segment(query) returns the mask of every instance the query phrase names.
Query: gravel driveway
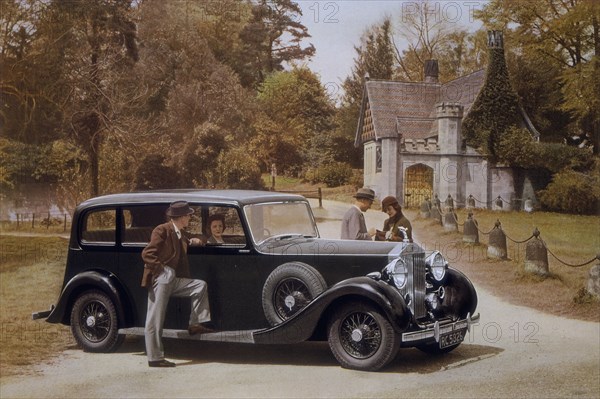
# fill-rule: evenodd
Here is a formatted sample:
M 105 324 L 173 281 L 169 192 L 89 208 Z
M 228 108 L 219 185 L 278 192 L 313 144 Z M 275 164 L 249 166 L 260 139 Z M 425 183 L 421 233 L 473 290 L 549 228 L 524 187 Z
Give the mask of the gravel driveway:
M 478 287 L 480 320 L 458 349 L 442 357 L 432 357 L 413 349 L 402 349 L 389 367 L 377 374 L 341 369 L 330 352 L 327 343 L 307 343 L 283 346 L 268 346 L 165 340 L 166 354 L 179 366 L 173 369 L 151 369 L 147 367 L 143 340 L 136 337 L 127 340 L 116 354 L 89 354 L 75 348 L 67 350 L 50 363 L 37 365 L 34 374 L 7 377 L 0 380 L 0 398 L 43 397 L 78 398 L 109 397 L 113 398 L 136 397 L 276 398 L 341 397 L 367 398 L 437 397 L 592 398 L 600 398 L 600 329 L 598 323 L 572 320 L 549 315 L 527 308 L 509 304 Z M 337 237 L 341 215 L 349 205 L 325 201 L 323 210 L 316 210 L 322 237 Z M 373 210 L 366 213 L 368 226 L 380 226 L 386 215 Z

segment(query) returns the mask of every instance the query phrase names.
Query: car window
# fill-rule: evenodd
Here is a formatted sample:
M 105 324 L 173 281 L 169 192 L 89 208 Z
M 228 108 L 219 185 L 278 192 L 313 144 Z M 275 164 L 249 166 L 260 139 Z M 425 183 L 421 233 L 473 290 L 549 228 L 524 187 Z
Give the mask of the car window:
M 246 244 L 246 237 L 236 208 L 231 207 L 209 206 L 206 213 L 206 220 L 204 224 L 204 234 L 207 240 L 207 245 L 220 245 L 225 246 L 238 245 L 242 246 Z
M 153 229 L 158 225 L 167 222 L 165 214 L 168 205 L 138 205 L 123 207 L 123 225 L 122 244 L 145 244 L 149 242 Z
M 102 210 L 94 210 L 89 212 L 84 216 L 81 228 L 81 238 L 82 242 L 87 243 L 115 244 L 116 230 L 116 209 L 104 209 Z
M 318 237 L 318 233 L 308 203 L 297 201 L 299 202 L 269 203 L 250 205 L 243 208 L 250 226 L 252 237 L 257 244 L 270 237 L 286 234 L 297 234 L 308 237 Z

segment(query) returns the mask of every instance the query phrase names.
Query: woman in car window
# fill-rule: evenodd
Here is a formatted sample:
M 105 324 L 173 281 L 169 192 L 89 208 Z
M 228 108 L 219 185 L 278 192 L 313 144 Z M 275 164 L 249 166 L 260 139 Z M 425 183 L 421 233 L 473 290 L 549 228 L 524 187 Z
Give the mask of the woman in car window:
M 208 234 L 209 237 L 207 241 L 208 244 L 221 244 L 225 243 L 223 236 L 223 232 L 226 227 L 225 220 L 225 216 L 221 214 L 214 214 L 209 217 L 207 222 Z

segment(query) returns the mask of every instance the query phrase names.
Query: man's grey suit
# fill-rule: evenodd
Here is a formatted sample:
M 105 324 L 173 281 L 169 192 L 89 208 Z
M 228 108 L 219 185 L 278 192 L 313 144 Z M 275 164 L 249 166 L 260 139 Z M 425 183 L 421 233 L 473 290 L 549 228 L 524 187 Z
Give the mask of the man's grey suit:
M 189 264 L 187 256 L 188 239 L 183 235 L 179 238 L 172 222 L 168 222 L 158 226 L 153 230 L 150 242 L 142 252 L 142 257 L 145 263 L 144 276 L 142 280 L 142 286 L 148 287 L 148 307 L 145 328 L 145 338 L 148 361 L 152 362 L 164 359 L 164 352 L 161 338 L 167 305 L 170 297 L 191 297 L 192 303 L 189 324 L 192 325 L 210 321 L 210 314 L 206 283 L 204 281 L 190 278 Z M 175 278 L 165 280 L 166 274 L 163 274 L 165 267 L 169 267 L 174 270 Z

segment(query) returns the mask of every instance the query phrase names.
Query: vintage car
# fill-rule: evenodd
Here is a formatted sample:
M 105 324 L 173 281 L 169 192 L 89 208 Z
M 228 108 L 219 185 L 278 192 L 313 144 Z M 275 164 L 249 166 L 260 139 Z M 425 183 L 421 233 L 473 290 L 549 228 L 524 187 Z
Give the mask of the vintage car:
M 51 310 L 34 313 L 32 318 L 71 326 L 72 334 L 85 351 L 106 352 L 116 350 L 126 334 L 143 335 L 147 304 L 147 291 L 140 284 L 144 266 L 141 255 L 154 227 L 165 221 L 165 212 L 172 201 L 186 200 L 195 211 L 186 233 L 192 237 L 206 238 L 208 217 L 219 213 L 226 221 L 224 243 L 189 247 L 188 253 L 192 277 L 207 281 L 212 320 L 219 332 L 190 336 L 187 331 L 190 299 L 170 298 L 163 336 L 194 340 L 265 344 L 297 343 L 307 340 L 327 340 L 334 355 L 343 367 L 371 371 L 381 369 L 394 358 L 401 347 L 416 347 L 428 353 L 446 353 L 460 345 L 470 327 L 480 316 L 474 314 L 477 304 L 477 295 L 472 283 L 460 272 L 451 268 L 440 252 L 426 253 L 418 244 L 406 242 L 381 242 L 325 239 L 320 237 L 310 203 L 303 196 L 274 192 L 231 190 L 172 190 L 168 191 L 118 194 L 98 197 L 82 202 L 74 212 L 63 286 L 60 297 Z

